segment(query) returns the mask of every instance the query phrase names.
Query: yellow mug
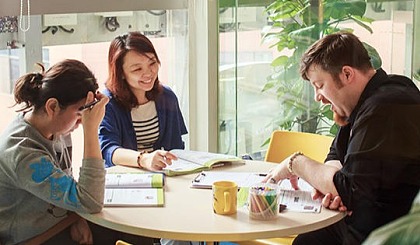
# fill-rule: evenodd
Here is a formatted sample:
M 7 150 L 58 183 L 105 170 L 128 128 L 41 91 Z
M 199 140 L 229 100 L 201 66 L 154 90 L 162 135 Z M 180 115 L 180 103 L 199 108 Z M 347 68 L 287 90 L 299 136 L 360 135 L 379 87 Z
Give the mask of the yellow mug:
M 212 184 L 213 196 L 213 207 L 214 213 L 221 214 L 233 214 L 237 212 L 237 198 L 238 186 L 235 182 L 231 181 L 217 181 Z

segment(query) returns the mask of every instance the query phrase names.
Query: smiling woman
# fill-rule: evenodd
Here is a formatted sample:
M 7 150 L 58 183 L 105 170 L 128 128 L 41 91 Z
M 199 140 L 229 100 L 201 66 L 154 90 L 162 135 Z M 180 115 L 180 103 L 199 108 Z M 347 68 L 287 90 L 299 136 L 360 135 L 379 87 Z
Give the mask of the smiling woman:
M 107 106 L 104 119 L 100 127 L 99 136 L 102 153 L 108 167 L 116 165 L 124 165 L 143 168 L 149 170 L 160 170 L 177 157 L 164 150 L 179 149 L 184 149 L 184 143 L 181 136 L 188 133 L 178 103 L 178 99 L 172 90 L 167 86 L 162 84 L 158 76 L 160 60 L 152 42 L 145 36 L 139 32 L 130 32 L 116 37 L 110 44 L 108 55 L 109 76 L 106 82 L 106 89 L 104 93 L 111 97 L 110 102 Z
M 130 50 L 126 54 L 123 60 L 123 78 L 127 83 L 131 90 L 135 95 L 137 100 L 137 104 L 145 104 L 150 100 L 146 96 L 145 91 L 151 91 L 153 88 L 157 79 L 160 63 L 154 53 L 149 53 L 139 54 L 138 52 Z
M 106 108 L 106 113 L 99 130 L 99 137 L 103 156 L 105 160 L 106 167 L 117 165 L 123 165 L 142 168 L 153 171 L 160 170 L 177 158 L 174 154 L 170 153 L 170 149 L 184 149 L 184 143 L 182 137 L 187 131 L 176 95 L 169 87 L 162 84 L 158 76 L 160 61 L 152 42 L 145 36 L 139 32 L 131 32 L 115 37 L 110 45 L 108 55 L 109 76 L 106 82 L 106 89 L 104 93 L 110 97 L 110 101 Z M 175 241 L 161 240 L 161 244 L 191 244 Z

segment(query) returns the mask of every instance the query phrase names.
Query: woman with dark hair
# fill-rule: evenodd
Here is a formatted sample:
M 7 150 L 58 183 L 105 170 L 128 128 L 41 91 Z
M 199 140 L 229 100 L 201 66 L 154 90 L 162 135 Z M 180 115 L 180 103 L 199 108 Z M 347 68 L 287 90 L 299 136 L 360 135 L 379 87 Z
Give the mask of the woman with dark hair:
M 110 97 L 110 101 L 106 107 L 106 113 L 99 130 L 99 136 L 102 153 L 105 160 L 106 167 L 117 165 L 122 165 L 141 168 L 153 171 L 160 170 L 177 157 L 166 150 L 177 149 L 184 149 L 184 143 L 181 136 L 188 133 L 178 103 L 177 97 L 170 88 L 160 83 L 158 76 L 160 61 L 152 43 L 147 37 L 138 32 L 131 32 L 117 37 L 110 43 L 108 58 L 109 77 L 106 83 L 105 94 Z
M 105 106 L 108 101 L 108 97 L 96 92 L 98 87 L 95 77 L 89 69 L 82 63 L 76 60 L 65 60 L 53 66 L 45 72 L 43 65 L 41 73 L 29 73 L 19 78 L 15 84 L 14 93 L 16 104 L 24 104 L 16 118 L 3 132 L 0 139 L 0 213 L 0 244 L 14 244 L 21 243 L 44 232 L 67 217 L 70 211 L 77 212 L 93 213 L 100 212 L 103 206 L 105 173 L 98 140 L 97 130 L 105 112 Z M 84 127 L 84 154 L 78 183 L 73 179 L 71 171 L 72 166 L 71 157 L 70 133 L 81 123 Z M 78 233 L 80 229 L 89 231 L 86 221 L 81 219 L 71 228 L 73 235 L 70 240 L 70 228 L 67 232 L 68 241 L 75 240 L 82 243 L 92 243 L 92 237 L 87 233 Z M 84 106 L 97 100 L 96 105 Z
M 99 129 L 100 144 L 106 167 L 117 165 L 122 165 L 141 168 L 146 170 L 155 171 L 161 170 L 178 157 L 165 150 L 178 149 L 184 149 L 184 143 L 181 136 L 188 133 L 178 103 L 177 97 L 170 88 L 160 83 L 158 76 L 160 61 L 153 45 L 149 39 L 139 32 L 131 32 L 117 37 L 110 44 L 108 57 L 109 75 L 104 94 L 110 97 L 110 101 L 106 107 L 106 112 Z M 174 244 L 192 244 L 189 242 L 161 239 L 161 243 L 165 245 Z
M 28 73 L 17 80 L 14 90 L 15 104 L 23 104 L 17 117 L 2 133 L 0 141 L 0 215 L 0 244 L 4 245 L 25 243 L 29 239 L 43 233 L 73 213 L 96 213 L 102 211 L 104 199 L 105 170 L 98 139 L 99 125 L 105 113 L 105 106 L 109 101 L 108 97 L 98 92 L 98 84 L 93 74 L 82 62 L 75 60 L 65 60 L 54 65 L 45 72 L 43 65 L 40 73 Z M 120 239 L 137 244 L 152 244 L 153 239 L 134 236 L 105 228 L 79 218 L 75 223 L 50 239 L 43 244 L 90 244 L 113 245 Z M 71 140 L 70 134 L 80 123 L 83 127 L 84 141 L 84 152 L 78 182 L 72 177 Z

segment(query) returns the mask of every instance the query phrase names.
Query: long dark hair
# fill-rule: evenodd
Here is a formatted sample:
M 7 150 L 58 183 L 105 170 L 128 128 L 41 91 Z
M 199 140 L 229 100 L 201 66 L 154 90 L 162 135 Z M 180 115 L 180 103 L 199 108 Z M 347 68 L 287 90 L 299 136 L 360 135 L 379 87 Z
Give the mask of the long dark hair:
M 111 42 L 108 55 L 108 66 L 109 76 L 106 82 L 106 86 L 111 92 L 119 104 L 129 110 L 139 105 L 137 99 L 130 89 L 127 82 L 123 77 L 123 61 L 126 54 L 132 50 L 140 54 L 153 53 L 160 65 L 160 61 L 153 45 L 149 39 L 139 32 L 130 32 L 126 34 L 118 36 Z M 158 76 L 154 82 L 154 85 L 151 91 L 146 91 L 146 98 L 149 100 L 155 100 L 158 95 L 162 90 L 162 86 L 159 81 Z
M 46 101 L 51 98 L 55 98 L 58 100 L 60 107 L 65 108 L 70 105 L 74 104 L 85 98 L 90 90 L 95 93 L 98 88 L 97 80 L 92 72 L 81 62 L 77 60 L 67 59 L 54 65 L 46 71 L 43 65 L 39 64 L 41 71 L 37 73 L 31 73 L 24 75 L 17 80 L 14 89 L 14 96 L 16 104 L 25 103 L 25 106 L 18 110 L 21 111 L 27 111 L 33 109 L 35 112 L 44 107 Z

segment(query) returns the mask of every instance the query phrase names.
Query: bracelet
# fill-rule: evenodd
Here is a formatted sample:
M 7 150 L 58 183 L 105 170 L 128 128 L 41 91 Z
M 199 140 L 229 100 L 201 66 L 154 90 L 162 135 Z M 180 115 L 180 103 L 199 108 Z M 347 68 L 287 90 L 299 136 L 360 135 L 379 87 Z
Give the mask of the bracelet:
M 141 157 L 142 159 L 143 154 L 147 153 L 147 151 L 141 151 L 137 157 L 137 164 L 139 168 L 143 168 L 140 163 L 141 161 Z
M 296 152 L 291 155 L 293 156 L 291 156 L 287 167 L 290 174 L 295 175 L 295 173 L 293 171 L 293 163 L 297 156 L 301 155 L 305 155 L 303 153 L 299 151 L 300 152 Z

